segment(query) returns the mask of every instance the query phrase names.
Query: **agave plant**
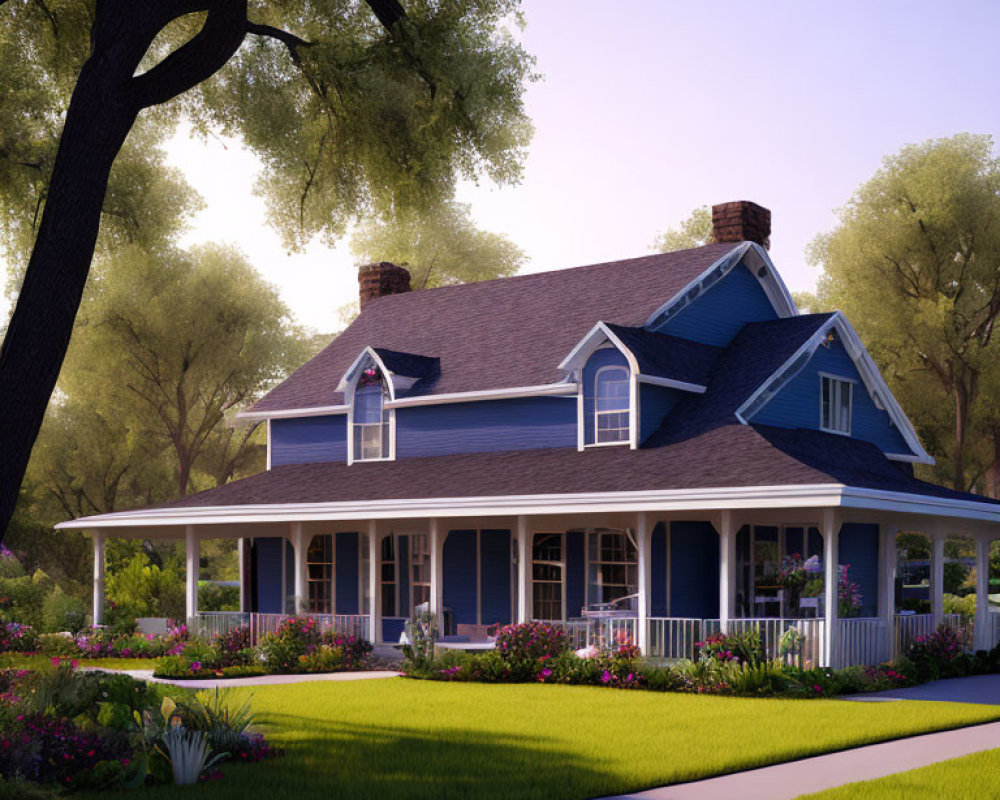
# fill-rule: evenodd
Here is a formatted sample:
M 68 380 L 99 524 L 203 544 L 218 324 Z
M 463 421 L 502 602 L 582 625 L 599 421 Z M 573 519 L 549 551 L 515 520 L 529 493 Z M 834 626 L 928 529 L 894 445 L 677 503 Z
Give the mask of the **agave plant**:
M 178 709 L 188 729 L 205 733 L 209 744 L 214 751 L 218 752 L 239 750 L 247 742 L 255 717 L 251 709 L 251 697 L 239 705 L 230 704 L 227 694 L 216 688 L 206 703 L 196 698 L 182 702 Z
M 163 736 L 162 740 L 166 749 L 166 754 L 171 764 L 175 784 L 188 785 L 196 783 L 200 777 L 229 754 L 220 753 L 209 756 L 208 736 L 202 731 L 187 730 L 182 724 L 168 730 Z

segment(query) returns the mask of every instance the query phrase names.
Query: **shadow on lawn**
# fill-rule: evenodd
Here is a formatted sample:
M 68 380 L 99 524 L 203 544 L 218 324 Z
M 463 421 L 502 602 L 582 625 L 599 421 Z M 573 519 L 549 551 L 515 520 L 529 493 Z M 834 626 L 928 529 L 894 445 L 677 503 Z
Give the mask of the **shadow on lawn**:
M 493 798 L 508 800 L 554 800 L 592 797 L 622 788 L 621 777 L 602 769 L 599 761 L 558 749 L 551 740 L 528 734 L 515 736 L 478 730 L 456 729 L 423 730 L 322 720 L 311 720 L 271 713 L 267 722 L 288 733 L 280 737 L 286 757 L 257 767 L 252 775 L 241 770 L 237 781 L 250 780 L 263 797 L 264 784 L 276 779 L 278 794 L 297 797 L 324 796 L 355 799 L 370 798 L 390 799 Z M 215 790 L 225 789 L 226 779 L 214 785 Z

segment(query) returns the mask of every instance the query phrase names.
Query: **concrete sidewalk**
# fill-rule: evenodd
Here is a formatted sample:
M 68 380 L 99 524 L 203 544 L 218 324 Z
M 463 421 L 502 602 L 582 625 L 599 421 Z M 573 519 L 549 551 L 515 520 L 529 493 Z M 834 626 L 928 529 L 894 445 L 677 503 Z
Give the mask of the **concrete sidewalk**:
M 1000 705 L 1000 675 L 990 674 L 940 680 L 915 686 L 872 693 L 846 696 L 841 699 L 855 701 L 872 702 L 894 700 L 916 700 L 953 702 L 979 704 Z
M 175 685 L 195 689 L 202 689 L 264 686 L 327 681 L 338 682 L 392 678 L 399 677 L 401 673 L 393 671 L 368 671 L 329 673 L 276 675 L 266 675 L 242 678 L 225 678 L 178 680 L 153 677 L 153 670 L 114 670 L 115 674 L 126 674 L 138 680 Z M 84 669 L 101 670 L 97 667 Z
M 906 738 L 699 781 L 647 790 L 603 800 L 752 800 L 792 800 L 803 795 L 854 782 L 874 779 L 981 751 L 1000 748 L 1000 722 Z

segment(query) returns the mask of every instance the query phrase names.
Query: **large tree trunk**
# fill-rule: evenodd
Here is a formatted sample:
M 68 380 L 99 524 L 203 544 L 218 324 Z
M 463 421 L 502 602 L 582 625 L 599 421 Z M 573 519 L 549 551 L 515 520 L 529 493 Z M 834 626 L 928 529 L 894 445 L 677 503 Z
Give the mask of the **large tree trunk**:
M 136 109 L 124 101 L 111 71 L 94 56 L 83 67 L 69 105 L 35 245 L 0 354 L 0 450 L 0 532 L 5 532 L 16 502 L 22 479 L 67 349 L 94 252 L 106 187 L 112 164 L 135 120 Z

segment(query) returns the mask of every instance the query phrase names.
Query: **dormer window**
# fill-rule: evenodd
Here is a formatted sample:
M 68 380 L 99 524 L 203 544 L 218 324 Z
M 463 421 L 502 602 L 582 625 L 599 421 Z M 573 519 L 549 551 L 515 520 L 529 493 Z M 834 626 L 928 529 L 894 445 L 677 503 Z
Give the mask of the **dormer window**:
M 827 432 L 850 435 L 851 429 L 853 381 L 828 375 L 821 375 L 820 420 L 820 428 Z
M 594 381 L 594 444 L 628 443 L 630 430 L 629 419 L 630 415 L 629 402 L 629 371 L 626 366 L 606 365 L 597 370 Z
M 352 415 L 353 441 L 353 461 L 370 461 L 390 459 L 390 419 L 391 411 L 385 408 L 387 397 L 387 389 L 381 371 L 373 364 L 363 371 L 354 390 Z

